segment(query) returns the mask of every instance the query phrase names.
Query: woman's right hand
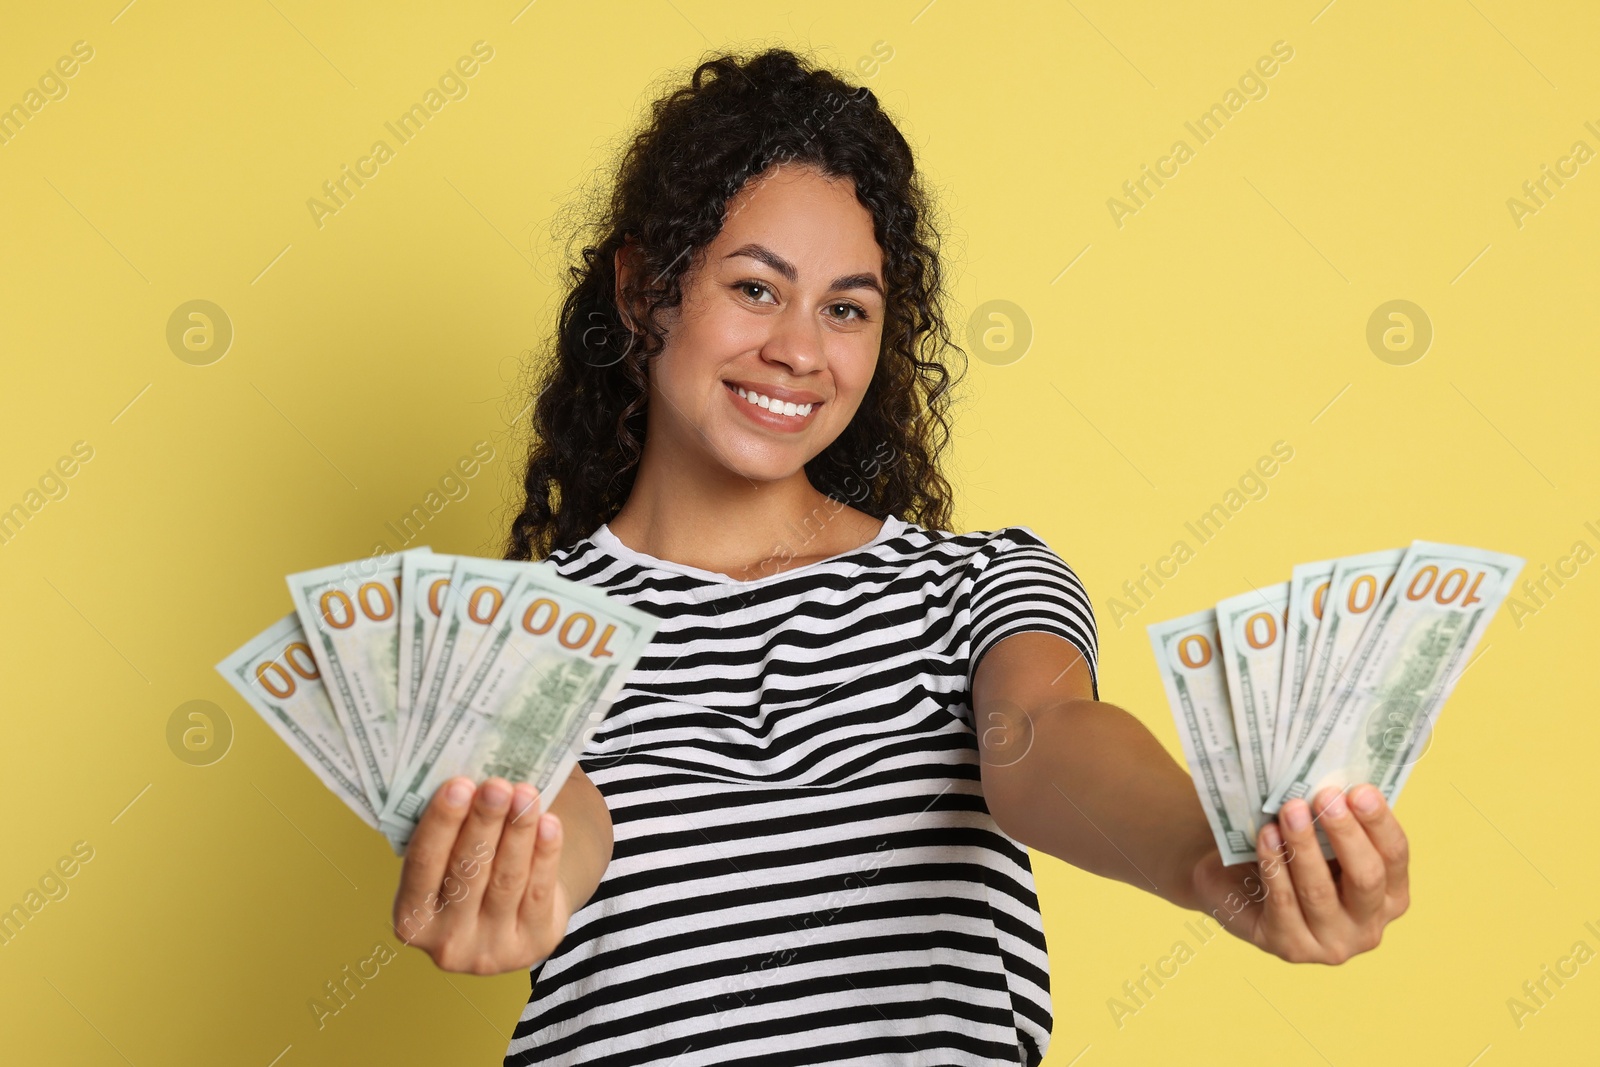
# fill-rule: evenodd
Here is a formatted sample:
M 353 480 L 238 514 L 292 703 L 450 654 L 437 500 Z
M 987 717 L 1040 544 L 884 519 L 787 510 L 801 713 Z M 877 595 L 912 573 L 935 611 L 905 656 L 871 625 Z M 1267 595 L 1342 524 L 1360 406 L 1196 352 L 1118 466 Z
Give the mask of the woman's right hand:
M 442 970 L 487 975 L 527 969 L 551 955 L 563 937 L 574 907 L 559 872 L 564 832 L 560 817 L 540 810 L 536 789 L 525 782 L 514 787 L 503 778 L 489 778 L 475 788 L 472 779 L 459 776 L 440 785 L 408 843 L 393 912 L 393 926 L 401 941 L 424 950 Z

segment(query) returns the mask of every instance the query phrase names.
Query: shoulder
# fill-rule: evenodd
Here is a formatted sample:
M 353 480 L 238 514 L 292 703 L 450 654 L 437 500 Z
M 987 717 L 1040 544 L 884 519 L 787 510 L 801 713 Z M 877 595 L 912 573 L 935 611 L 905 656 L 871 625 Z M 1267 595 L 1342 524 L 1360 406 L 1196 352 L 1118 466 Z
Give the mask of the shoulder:
M 996 576 L 1003 572 L 1029 574 L 1064 579 L 1072 585 L 1079 585 L 1077 576 L 1064 557 L 1033 529 L 1024 525 L 1013 525 L 976 534 L 983 539 L 975 552 L 974 567 L 985 575 Z
M 592 534 L 572 544 L 553 549 L 543 560 L 559 570 L 563 571 L 586 560 L 594 558 L 601 554 Z
M 1018 525 L 968 535 L 979 540 L 973 551 L 971 565 L 974 601 L 991 605 L 1009 601 L 1019 596 L 1032 598 L 1041 595 L 1052 597 L 1092 621 L 1093 615 L 1086 589 L 1072 566 L 1040 535 L 1030 527 Z
M 937 557 L 968 567 L 975 575 L 989 567 L 995 560 L 1036 555 L 1060 558 L 1046 541 L 1030 527 L 1021 525 L 961 533 L 927 528 L 911 523 L 903 523 L 899 535 L 888 542 L 911 554 Z
M 986 561 L 1009 556 L 1040 554 L 1061 558 L 1045 540 L 1029 526 L 1015 525 L 983 532 L 984 541 L 981 555 Z
M 1020 525 L 958 533 L 903 523 L 896 535 L 881 540 L 874 552 L 881 566 L 938 583 L 948 589 L 953 582 L 957 595 L 981 613 L 1019 597 L 1030 598 L 1043 594 L 1069 605 L 1074 613 L 1093 618 L 1088 595 L 1076 572 L 1054 548 L 1031 527 Z
M 1010 526 L 984 533 L 984 539 L 975 553 L 972 565 L 975 596 L 981 600 L 992 601 L 1020 593 L 1045 592 L 1054 594 L 1093 618 L 1086 590 L 1074 569 L 1043 537 L 1028 526 Z
M 1062 637 L 1075 646 L 1089 666 L 1091 693 L 1098 699 L 1098 627 L 1088 593 L 1075 571 L 1046 541 L 1028 526 L 1014 526 L 992 531 L 979 554 L 972 584 L 973 653 L 973 675 L 986 652 L 1002 639 L 1019 633 L 1040 632 Z
M 563 578 L 615 591 L 616 587 L 633 585 L 642 579 L 645 570 L 635 563 L 608 549 L 602 528 L 576 542 L 552 550 L 544 560 Z

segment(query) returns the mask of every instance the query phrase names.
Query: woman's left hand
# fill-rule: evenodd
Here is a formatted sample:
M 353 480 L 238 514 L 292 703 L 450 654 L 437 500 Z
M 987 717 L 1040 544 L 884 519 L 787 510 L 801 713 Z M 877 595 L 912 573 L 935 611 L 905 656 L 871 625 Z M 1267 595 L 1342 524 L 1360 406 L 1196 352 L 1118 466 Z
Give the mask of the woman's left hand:
M 1219 852 L 1211 850 L 1194 869 L 1194 885 L 1200 909 L 1216 917 L 1230 932 L 1287 961 L 1337 964 L 1377 946 L 1388 923 L 1406 912 L 1409 903 L 1407 838 L 1380 791 L 1369 783 L 1352 787 L 1347 794 L 1331 786 L 1317 794 L 1311 807 L 1299 799 L 1284 803 L 1275 822 L 1266 823 L 1257 838 L 1258 863 L 1223 866 Z M 1313 811 L 1336 855 L 1336 871 L 1324 857 L 1314 830 Z

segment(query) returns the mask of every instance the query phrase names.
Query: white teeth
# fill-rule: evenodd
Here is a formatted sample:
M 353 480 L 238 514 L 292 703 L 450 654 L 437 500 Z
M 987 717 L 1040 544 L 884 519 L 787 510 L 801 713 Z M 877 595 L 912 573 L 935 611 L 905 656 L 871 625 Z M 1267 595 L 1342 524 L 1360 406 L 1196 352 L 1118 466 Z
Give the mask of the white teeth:
M 773 412 L 793 417 L 807 417 L 811 412 L 814 405 L 810 403 L 802 404 L 774 400 L 767 396 L 748 390 L 741 386 L 734 386 L 737 395 L 751 404 Z

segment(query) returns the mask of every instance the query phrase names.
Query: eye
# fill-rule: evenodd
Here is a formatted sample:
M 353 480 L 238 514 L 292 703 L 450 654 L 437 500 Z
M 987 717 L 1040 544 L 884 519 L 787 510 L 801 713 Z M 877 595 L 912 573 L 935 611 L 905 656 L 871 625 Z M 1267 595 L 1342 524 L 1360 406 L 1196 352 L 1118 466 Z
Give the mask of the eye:
M 754 289 L 761 293 L 771 293 L 770 288 L 763 282 L 752 279 L 735 282 L 731 288 L 743 292 L 746 296 L 750 295 L 750 290 Z
M 869 321 L 870 317 L 863 307 L 855 303 L 847 301 L 839 301 L 828 305 L 832 310 L 845 309 L 845 315 L 838 316 L 843 321 L 850 321 L 847 314 L 852 311 L 856 313 L 857 319 L 854 321 Z

